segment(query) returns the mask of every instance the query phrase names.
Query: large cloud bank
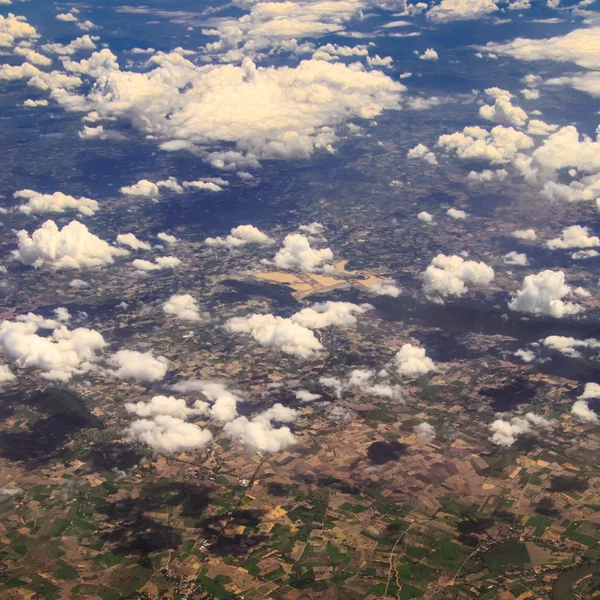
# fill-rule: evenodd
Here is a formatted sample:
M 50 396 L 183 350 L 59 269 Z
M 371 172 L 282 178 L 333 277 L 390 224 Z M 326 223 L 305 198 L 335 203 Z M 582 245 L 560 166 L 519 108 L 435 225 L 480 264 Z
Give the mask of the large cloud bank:
M 295 67 L 257 67 L 251 59 L 245 58 L 241 65 L 195 65 L 177 53 L 167 54 L 159 53 L 150 59 L 151 69 L 143 73 L 120 70 L 113 54 L 106 48 L 82 62 L 64 61 L 67 71 L 90 78 L 95 82 L 87 96 L 81 96 L 54 83 L 52 96 L 68 110 L 92 110 L 99 119 L 121 118 L 127 120 L 142 133 L 160 141 L 164 150 L 196 149 L 214 166 L 227 169 L 243 169 L 257 166 L 262 159 L 308 158 L 318 149 L 330 150 L 336 138 L 334 127 L 352 118 L 374 118 L 384 110 L 397 108 L 404 86 L 376 70 L 366 71 L 359 62 L 349 65 L 318 60 L 305 60 Z M 33 68 L 11 74 L 12 79 L 40 77 L 41 70 Z M 226 151 L 217 150 L 221 143 L 233 144 L 234 149 Z M 211 146 L 216 150 L 210 153 L 204 149 Z

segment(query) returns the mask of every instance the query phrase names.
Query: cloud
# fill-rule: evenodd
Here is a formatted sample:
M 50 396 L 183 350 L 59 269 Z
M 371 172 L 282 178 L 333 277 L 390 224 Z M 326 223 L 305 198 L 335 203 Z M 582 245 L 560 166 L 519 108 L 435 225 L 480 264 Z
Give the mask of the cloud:
M 593 250 L 581 250 L 571 254 L 571 259 L 576 260 L 594 258 L 600 255 L 599 251 Z
M 305 308 L 288 318 L 271 315 L 252 314 L 245 317 L 236 317 L 229 319 L 225 325 L 225 329 L 232 333 L 250 334 L 261 346 L 273 347 L 285 353 L 304 358 L 314 357 L 323 347 L 312 330 L 334 326 L 354 326 L 357 321 L 357 315 L 361 315 L 372 309 L 371 305 L 365 304 L 360 305 L 344 302 L 326 302 L 315 304 L 311 307 Z
M 251 420 L 245 417 L 240 417 L 226 424 L 223 429 L 224 434 L 232 440 L 242 444 L 253 451 L 274 453 L 284 450 L 297 444 L 297 438 L 288 427 L 275 428 L 272 422 L 293 422 L 297 417 L 297 412 L 278 403 L 263 413 L 256 416 Z
M 429 438 L 435 435 L 435 429 L 430 423 L 424 422 L 414 427 L 414 431 L 418 438 Z
M 164 232 L 160 232 L 157 234 L 157 238 L 162 241 L 168 244 L 169 245 L 173 245 L 177 244 L 179 240 L 175 236 L 168 234 Z
M 78 20 L 77 16 L 74 14 L 69 12 L 67 13 L 60 13 L 55 16 L 55 19 L 64 22 L 77 22 Z
M 6 360 L 13 362 L 21 369 L 40 369 L 42 378 L 66 382 L 71 379 L 74 375 L 84 373 L 92 369 L 98 358 L 96 353 L 107 345 L 103 337 L 98 331 L 84 328 L 69 329 L 56 320 L 48 320 L 31 313 L 20 317 L 15 321 L 3 321 L 0 325 L 0 349 Z M 37 332 L 41 329 L 52 329 L 51 335 L 40 336 Z
M 557 183 L 554 181 L 547 181 L 540 193 L 540 196 L 552 201 L 577 202 L 596 200 L 597 204 L 600 197 L 600 174 L 594 174 L 582 178 L 578 181 L 573 181 L 568 184 Z
M 141 249 L 142 250 L 150 250 L 151 246 L 149 243 L 141 241 L 132 233 L 128 233 L 124 234 L 119 234 L 116 239 L 116 242 L 121 245 L 125 245 L 135 250 Z
M 391 281 L 384 281 L 376 284 L 370 287 L 369 291 L 375 295 L 384 296 L 389 296 L 395 298 L 401 296 L 402 290 L 395 282 L 390 280 Z
M 270 245 L 275 242 L 268 236 L 252 225 L 241 225 L 231 229 L 230 235 L 225 238 L 218 237 L 216 238 L 206 238 L 205 243 L 210 246 L 225 247 L 231 249 L 251 244 L 266 245 Z
M 579 313 L 585 310 L 580 306 L 562 299 L 573 293 L 571 287 L 565 283 L 565 274 L 561 271 L 544 270 L 534 275 L 529 275 L 525 277 L 521 288 L 508 304 L 509 309 L 519 312 L 531 313 L 541 315 L 547 315 L 558 318 Z
M 48 106 L 48 101 L 44 99 L 39 100 L 27 99 L 23 102 L 23 106 L 30 108 L 42 107 L 43 106 Z
M 538 89 L 524 89 L 520 91 L 522 92 L 521 93 L 526 100 L 535 100 L 539 99 L 540 95 L 540 93 Z
M 166 314 L 174 316 L 181 320 L 196 322 L 200 321 L 199 307 L 195 299 L 189 294 L 183 295 L 172 295 L 168 301 L 163 304 L 163 310 Z
M 1 489 L 0 487 L 0 496 L 16 496 L 24 493 L 23 489 L 17 487 L 11 488 L 6 487 L 2 487 Z
M 305 60 L 295 67 L 257 67 L 251 59 L 245 58 L 240 66 L 212 64 L 197 66 L 177 53 L 158 53 L 149 59 L 150 70 L 142 73 L 106 68 L 86 75 L 95 80 L 87 96 L 77 96 L 77 106 L 96 112 L 103 118 L 115 117 L 128 120 L 143 134 L 152 136 L 165 150 L 185 149 L 200 152 L 204 159 L 219 168 L 247 169 L 258 166 L 261 160 L 309 158 L 316 150 L 332 151 L 331 145 L 336 139 L 335 127 L 355 118 L 372 119 L 386 109 L 397 109 L 405 87 L 377 70 L 366 71 L 360 63 L 347 64 L 317 60 Z M 211 152 L 209 146 L 219 147 L 223 143 L 234 145 L 232 150 Z M 71 94 L 68 99 L 69 103 L 75 102 Z
M 528 241 L 535 241 L 537 237 L 536 233 L 534 229 L 528 229 L 524 230 L 515 230 L 512 234 L 512 236 L 518 239 Z
M 423 54 L 419 55 L 419 59 L 429 61 L 437 61 L 439 57 L 438 53 L 433 49 L 431 48 L 427 48 Z
M 548 124 L 543 121 L 535 119 L 529 121 L 527 129 L 527 133 L 531 135 L 543 136 L 547 136 L 557 130 L 559 126 L 551 124 Z
M 533 162 L 546 170 L 553 171 L 572 167 L 586 173 L 597 173 L 600 169 L 600 127 L 595 140 L 587 136 L 580 137 L 578 130 L 573 126 L 567 126 L 560 129 L 545 139 L 543 144 L 532 153 Z
M 225 329 L 232 333 L 241 333 L 251 335 L 261 346 L 273 347 L 285 353 L 302 358 L 309 358 L 316 355 L 324 347 L 312 331 L 295 323 L 290 319 L 272 315 L 253 314 L 246 317 L 235 317 L 226 322 Z
M 523 253 L 518 253 L 514 251 L 508 253 L 503 257 L 504 263 L 509 265 L 524 266 L 528 266 L 528 260 L 527 255 Z
M 519 38 L 507 43 L 500 43 L 490 42 L 484 46 L 475 47 L 479 50 L 494 53 L 492 54 L 510 56 L 519 60 L 528 61 L 538 61 L 549 60 L 557 62 L 572 62 L 583 68 L 594 69 L 600 69 L 600 56 L 597 51 L 598 41 L 600 37 L 600 27 L 587 27 L 574 30 L 565 35 L 548 38 L 535 39 Z
M 572 405 L 571 412 L 578 418 L 586 422 L 598 422 L 598 417 L 596 413 L 589 408 L 588 399 L 600 398 L 600 385 L 593 383 L 586 383 L 583 394 L 579 396 L 577 401 Z
M 543 417 L 531 412 L 522 417 L 514 417 L 509 421 L 501 419 L 496 419 L 490 426 L 490 430 L 494 433 L 490 439 L 494 444 L 501 446 L 508 447 L 512 446 L 518 437 L 523 434 L 531 432 L 532 426 L 541 427 L 548 427 L 552 423 Z
M 422 211 L 418 213 L 417 218 L 422 221 L 426 223 L 432 223 L 433 221 L 433 216 L 429 213 L 425 211 Z
M 589 236 L 590 231 L 588 227 L 583 227 L 578 225 L 574 225 L 564 229 L 560 237 L 551 240 L 546 243 L 547 247 L 553 250 L 557 249 L 586 248 L 596 247 L 600 246 L 600 239 L 596 236 Z
M 30 48 L 18 46 L 14 49 L 13 54 L 17 56 L 23 56 L 26 61 L 33 64 L 41 66 L 48 66 L 52 64 L 53 60 Z
M 583 400 L 578 400 L 571 406 L 571 413 L 580 419 L 585 422 L 595 423 L 598 422 L 598 416 L 594 411 L 590 409 L 587 401 Z
M 207 446 L 213 439 L 212 433 L 195 425 L 167 415 L 158 415 L 152 420 L 145 419 L 134 421 L 127 430 L 129 436 L 144 443 L 160 453 L 169 454 L 190 450 L 198 450 Z
M 454 150 L 459 158 L 466 160 L 480 160 L 489 162 L 493 164 L 503 164 L 512 162 L 520 151 L 529 149 L 534 146 L 533 140 L 527 135 L 512 128 L 498 125 L 489 132 L 477 126 L 465 127 L 462 132 L 457 132 L 440 136 L 437 145 L 447 150 Z
M 182 262 L 179 258 L 172 256 L 166 256 L 162 257 L 157 257 L 154 263 L 150 261 L 142 259 L 135 259 L 131 264 L 136 270 L 144 272 L 149 272 L 168 269 L 173 269 L 180 265 Z
M 399 385 L 390 384 L 389 375 L 386 371 L 377 372 L 367 369 L 354 369 L 344 378 L 339 378 L 328 376 L 320 377 L 319 382 L 321 385 L 334 391 L 337 398 L 341 399 L 344 394 L 349 391 L 354 393 L 358 391 L 364 395 L 371 396 L 404 402 L 404 389 Z
M 581 355 L 576 348 L 583 348 L 600 349 L 600 341 L 593 338 L 582 340 L 578 340 L 572 337 L 561 336 L 557 335 L 552 335 L 541 340 L 541 343 L 548 348 L 559 352 L 566 356 L 577 358 L 581 357 Z
M 321 268 L 323 264 L 333 260 L 333 253 L 330 248 L 326 248 L 318 250 L 312 248 L 309 239 L 305 236 L 298 233 L 286 235 L 283 246 L 277 253 L 274 258 L 274 262 L 276 266 L 283 269 L 296 270 L 307 272 L 313 272 Z
M 127 255 L 128 251 L 116 248 L 89 232 L 86 226 L 77 221 L 72 221 L 60 230 L 54 221 L 48 220 L 30 236 L 27 231 L 22 230 L 17 233 L 18 243 L 18 249 L 13 252 L 13 256 L 23 264 L 38 267 L 47 265 L 55 269 L 75 269 L 102 266 L 113 263 L 115 257 Z
M 12 381 L 16 380 L 16 376 L 12 373 L 7 365 L 1 364 L 0 365 L 0 384 Z
M 166 374 L 168 369 L 168 360 L 162 356 L 154 357 L 153 352 L 149 351 L 144 353 L 136 351 L 126 350 L 120 350 L 108 359 L 108 363 L 116 370 L 108 371 L 111 375 L 120 379 L 135 379 L 141 381 L 152 382 L 162 380 Z
M 295 397 L 302 402 L 311 402 L 320 399 L 323 395 L 314 393 L 302 389 L 295 392 Z
M 434 153 L 430 151 L 428 147 L 422 144 L 418 144 L 418 145 L 408 151 L 407 156 L 408 159 L 422 159 L 432 165 L 438 165 L 437 160 Z
M 9 12 L 8 16 L 0 15 L 0 47 L 12 47 L 17 39 L 35 39 L 39 36 L 35 28 L 29 24 L 24 16 L 17 16 Z
M 69 210 L 75 210 L 86 216 L 91 216 L 99 209 L 99 205 L 97 201 L 84 197 L 77 198 L 58 192 L 51 194 L 45 194 L 31 190 L 24 189 L 14 193 L 15 198 L 27 200 L 27 203 L 19 206 L 19 210 L 26 214 L 63 213 Z
M 62 56 L 69 56 L 83 50 L 92 50 L 96 49 L 96 45 L 93 41 L 98 39 L 97 37 L 93 38 L 86 34 L 70 42 L 69 44 L 65 45 L 58 43 L 51 43 L 45 44 L 41 47 L 44 51 Z
M 89 284 L 85 281 L 78 278 L 74 278 L 76 279 L 71 280 L 69 284 L 69 286 L 73 288 L 78 289 L 89 287 Z
M 499 9 L 494 0 L 442 0 L 439 4 L 430 9 L 426 14 L 427 18 L 436 23 L 444 23 L 454 21 L 480 19 Z
M 484 119 L 498 123 L 512 125 L 518 127 L 523 127 L 526 123 L 528 119 L 527 113 L 522 109 L 513 105 L 510 100 L 510 96 L 504 95 L 496 95 L 495 101 L 494 105 L 484 105 L 479 108 L 479 116 Z M 488 95 L 492 95 L 499 88 L 491 88 L 485 91 Z M 492 94 L 489 94 L 490 90 L 492 90 Z
M 470 171 L 467 177 L 469 181 L 479 183 L 488 182 L 496 180 L 503 181 L 508 177 L 508 172 L 504 169 L 498 169 L 496 170 L 484 170 L 480 172 Z
M 515 350 L 514 355 L 517 357 L 521 358 L 524 362 L 528 363 L 534 361 L 536 357 L 536 355 L 533 351 L 524 349 L 520 349 L 516 351 Z
M 419 377 L 430 372 L 438 370 L 432 360 L 426 356 L 426 350 L 408 343 L 403 345 L 401 349 L 396 354 L 394 360 L 395 369 L 400 376 L 412 378 Z
M 208 400 L 213 403 L 206 413 L 213 419 L 223 422 L 230 422 L 238 416 L 237 405 L 241 398 L 240 392 L 236 390 L 230 390 L 226 384 L 217 381 L 203 380 L 187 380 L 174 385 L 172 390 L 182 393 L 199 392 Z
M 468 215 L 465 211 L 458 209 L 455 208 L 451 208 L 446 211 L 447 215 L 453 219 L 462 220 L 466 219 Z
M 465 284 L 471 284 L 479 286 L 486 286 L 494 279 L 494 270 L 483 262 L 465 261 L 461 256 L 446 256 L 440 253 L 425 270 L 423 277 L 425 294 L 432 299 L 454 296 L 459 297 L 464 295 L 468 290 Z
M 207 414 L 208 408 L 208 404 L 201 401 L 197 401 L 192 408 L 187 406 L 185 399 L 176 398 L 172 396 L 161 396 L 153 396 L 148 402 L 140 401 L 136 403 L 125 403 L 125 408 L 128 413 L 134 414 L 140 417 L 148 417 L 152 418 L 159 415 L 167 415 L 178 419 L 185 420 L 192 416 Z
M 142 179 L 132 186 L 125 186 L 120 188 L 120 192 L 124 195 L 130 196 L 155 197 L 159 195 L 159 190 L 158 185 L 146 179 Z
M 373 306 L 366 304 L 357 305 L 349 302 L 338 302 L 329 301 L 322 303 L 316 303 L 311 307 L 304 308 L 291 316 L 291 321 L 303 327 L 310 329 L 319 329 L 331 326 L 354 326 L 357 322 L 357 315 L 360 316 L 373 309 Z

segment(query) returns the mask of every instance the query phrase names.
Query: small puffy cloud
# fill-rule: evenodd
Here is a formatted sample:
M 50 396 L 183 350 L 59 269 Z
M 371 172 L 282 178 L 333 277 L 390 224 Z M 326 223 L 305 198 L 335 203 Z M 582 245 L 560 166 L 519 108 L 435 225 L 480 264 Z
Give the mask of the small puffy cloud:
M 154 262 L 142 259 L 135 259 L 131 264 L 136 270 L 144 272 L 149 272 L 169 269 L 173 269 L 179 266 L 182 262 L 179 258 L 172 256 L 165 256 L 163 257 L 157 257 Z
M 311 307 L 305 308 L 288 318 L 271 315 L 252 314 L 245 317 L 235 317 L 227 321 L 225 329 L 232 333 L 238 333 L 249 334 L 261 345 L 275 348 L 289 354 L 303 358 L 312 357 L 322 349 L 322 345 L 312 330 L 334 326 L 354 326 L 357 322 L 357 317 L 372 309 L 371 305 L 366 304 L 358 305 L 346 302 L 327 302 L 315 304 Z
M 76 279 L 71 280 L 69 284 L 71 288 L 79 289 L 89 287 L 89 284 L 85 281 L 78 278 L 74 278 Z
M 72 210 L 79 212 L 86 216 L 92 215 L 99 209 L 99 205 L 97 201 L 84 197 L 76 198 L 65 194 L 61 192 L 56 192 L 52 194 L 45 194 L 31 190 L 24 189 L 14 193 L 15 198 L 27 200 L 27 202 L 19 206 L 19 210 L 25 214 L 62 213 Z
M 414 431 L 418 438 L 427 438 L 435 436 L 435 429 L 430 423 L 424 422 L 414 427 Z
M 432 165 L 437 165 L 437 160 L 434 153 L 430 151 L 428 147 L 422 144 L 418 144 L 418 145 L 408 151 L 407 156 L 408 159 L 422 159 Z
M 41 66 L 49 66 L 53 63 L 52 59 L 30 48 L 18 46 L 14 49 L 13 53 L 18 56 L 23 56 L 26 61 L 33 64 Z
M 150 250 L 151 246 L 149 243 L 141 241 L 132 233 L 128 233 L 124 234 L 119 234 L 116 239 L 116 242 L 121 245 L 125 245 L 135 250 L 141 249 L 144 250 Z
M 593 250 L 582 250 L 574 252 L 570 255 L 573 260 L 577 260 L 593 258 L 600 256 L 600 252 Z
M 199 307 L 195 299 L 190 294 L 186 294 L 182 295 L 172 295 L 169 300 L 163 304 L 163 310 L 166 314 L 174 316 L 181 320 L 196 322 L 200 321 Z
M 572 181 L 568 184 L 564 184 L 553 181 L 547 181 L 540 193 L 541 197 L 550 200 L 569 202 L 596 201 L 597 206 L 600 201 L 600 173 L 583 177 L 580 180 Z
M 484 170 L 480 172 L 470 171 L 467 177 L 469 181 L 478 183 L 489 182 L 496 180 L 502 181 L 506 179 L 509 173 L 504 169 L 498 169 L 496 170 Z
M 199 401 L 192 408 L 188 407 L 185 399 L 176 398 L 172 396 L 161 396 L 153 396 L 148 402 L 141 401 L 134 403 L 125 403 L 125 408 L 127 412 L 143 418 L 152 418 L 159 415 L 165 415 L 184 420 L 196 415 L 205 415 L 207 412 L 208 405 Z
M 17 39 L 35 39 L 39 36 L 35 28 L 28 23 L 25 17 L 19 16 L 9 13 L 7 17 L 0 15 L 0 47 L 12 47 Z
M 162 241 L 169 245 L 173 245 L 177 244 L 179 240 L 175 236 L 168 234 L 164 232 L 160 232 L 157 234 L 157 238 Z
M 328 376 L 322 377 L 318 380 L 322 386 L 333 390 L 337 398 L 341 399 L 344 394 L 349 391 L 353 393 L 359 392 L 367 396 L 371 396 L 404 402 L 404 391 L 402 387 L 398 385 L 390 384 L 389 375 L 386 371 L 377 372 L 367 369 L 354 369 L 344 378 L 339 378 Z
M 515 230 L 512 234 L 513 237 L 521 240 L 530 241 L 535 241 L 537 237 L 536 233 L 534 229 L 528 229 L 524 230 Z
M 380 296 L 388 296 L 396 298 L 400 296 L 402 292 L 401 288 L 393 281 L 384 281 L 374 285 L 370 287 L 370 292 Z
M 121 194 L 129 196 L 142 197 L 155 197 L 159 195 L 159 189 L 157 185 L 149 180 L 144 179 L 131 186 L 125 186 L 120 188 Z
M 585 400 L 578 400 L 571 406 L 571 413 L 581 420 L 585 422 L 595 423 L 598 422 L 598 416 L 593 410 L 589 408 L 589 403 Z
M 43 106 L 48 106 L 48 101 L 44 99 L 35 100 L 31 99 L 27 99 L 23 102 L 23 106 L 30 108 L 42 107 Z
M 522 253 L 517 253 L 515 250 L 504 255 L 503 259 L 505 264 L 519 266 L 528 266 L 528 259 L 526 254 Z
M 429 213 L 425 211 L 421 211 L 417 216 L 418 219 L 426 223 L 432 223 L 433 221 L 433 216 Z
M 231 319 L 226 323 L 225 328 L 228 332 L 247 334 L 251 336 L 262 346 L 273 347 L 285 353 L 302 358 L 309 358 L 318 353 L 323 347 L 319 340 L 311 330 L 295 323 L 290 319 L 269 314 L 265 315 L 254 314 L 246 317 L 236 317 Z
M 400 376 L 413 378 L 418 377 L 430 372 L 438 370 L 434 363 L 426 354 L 425 349 L 408 343 L 402 346 L 395 356 L 394 361 L 395 369 Z
M 516 351 L 515 350 L 514 355 L 522 360 L 527 363 L 534 361 L 536 357 L 536 355 L 534 351 L 524 349 L 520 349 Z
M 533 119 L 529 121 L 527 129 L 527 133 L 531 135 L 543 136 L 547 136 L 557 130 L 559 126 L 551 124 L 548 124 L 543 121 L 537 119 Z
M 327 229 L 324 225 L 318 222 L 314 221 L 308 225 L 302 225 L 298 227 L 298 230 L 307 233 L 312 236 L 320 236 Z
M 540 95 L 540 94 L 539 90 L 535 89 L 524 89 L 520 91 L 522 92 L 521 93 L 526 100 L 535 100 L 539 99 Z
M 319 399 L 322 397 L 321 394 L 312 393 L 311 391 L 301 389 L 295 392 L 295 397 L 302 402 L 311 402 Z
M 423 277 L 425 294 L 432 299 L 454 296 L 459 297 L 464 295 L 468 290 L 465 284 L 471 284 L 479 286 L 486 286 L 494 279 L 494 270 L 483 262 L 465 261 L 461 256 L 446 256 L 440 253 L 425 270 Z
M 288 234 L 284 240 L 283 246 L 277 253 L 274 258 L 274 262 L 276 266 L 283 269 L 296 270 L 307 272 L 313 272 L 321 268 L 324 264 L 333 260 L 333 253 L 330 248 L 318 249 L 312 248 L 309 239 L 300 233 Z
M 9 367 L 7 366 L 8 365 L 0 364 L 0 384 L 12 381 L 16 379 L 16 376 L 11 372 Z
M 230 422 L 238 416 L 237 405 L 241 398 L 240 393 L 236 390 L 230 390 L 226 384 L 217 381 L 203 380 L 189 380 L 178 383 L 173 386 L 174 390 L 181 393 L 200 392 L 208 401 L 212 402 L 212 406 L 207 410 L 207 414 L 213 419 L 223 422 Z
M 128 251 L 113 247 L 90 232 L 85 225 L 77 221 L 72 221 L 60 230 L 54 221 L 48 220 L 30 236 L 27 231 L 22 230 L 17 233 L 18 243 L 18 249 L 13 252 L 13 256 L 23 264 L 38 267 L 47 265 L 55 269 L 75 269 L 102 266 L 113 263 L 115 257 L 127 255 Z
M 165 415 L 158 415 L 153 420 L 145 419 L 134 421 L 127 430 L 129 436 L 144 443 L 158 452 L 168 454 L 191 450 L 198 450 L 205 447 L 211 442 L 213 437 L 211 432 L 181 419 Z
M 513 105 L 508 97 L 504 96 L 496 97 L 494 105 L 484 105 L 479 108 L 479 116 L 483 119 L 498 123 L 510 125 L 517 127 L 523 127 L 526 123 L 528 119 L 527 113 L 519 107 Z
M 168 360 L 162 356 L 154 357 L 153 351 L 142 352 L 127 350 L 120 350 L 109 358 L 108 363 L 115 369 L 109 372 L 111 375 L 120 379 L 132 379 L 143 381 L 152 382 L 162 380 L 166 374 L 168 369 Z
M 522 417 L 514 417 L 509 421 L 501 419 L 497 419 L 490 425 L 490 429 L 493 433 L 490 439 L 494 444 L 505 447 L 511 447 L 518 437 L 523 434 L 528 433 L 532 430 L 532 427 L 548 427 L 552 423 L 541 415 L 531 412 Z
M 564 355 L 574 358 L 578 358 L 582 355 L 576 348 L 583 348 L 600 349 L 600 341 L 594 338 L 579 340 L 572 337 L 554 335 L 544 338 L 541 342 L 544 346 L 552 350 L 558 351 Z
M 52 43 L 44 44 L 41 48 L 46 52 L 56 54 L 60 56 L 70 56 L 81 50 L 92 50 L 96 49 L 96 45 L 90 35 L 86 34 L 70 42 L 69 44 L 65 45 L 58 43 Z M 94 39 L 98 39 L 96 36 Z
M 89 371 L 97 359 L 97 352 L 105 347 L 106 343 L 102 335 L 94 330 L 83 328 L 70 330 L 56 320 L 47 320 L 30 313 L 20 317 L 15 321 L 3 321 L 0 325 L 0 351 L 7 360 L 13 362 L 21 369 L 33 368 L 42 371 L 41 376 L 50 380 L 67 381 L 75 375 Z M 37 333 L 40 328 L 53 330 L 50 336 L 41 336 Z
M 431 48 L 427 48 L 420 56 L 419 54 L 419 59 L 429 61 L 437 61 L 439 57 L 438 53 L 433 49 Z
M 291 316 L 291 321 L 303 327 L 310 329 L 319 329 L 331 326 L 352 326 L 357 324 L 357 315 L 360 316 L 373 309 L 372 305 L 366 304 L 357 305 L 347 302 L 338 302 L 328 301 L 323 303 L 315 303 L 312 307 L 304 308 Z
M 565 272 L 559 271 L 544 270 L 534 275 L 529 275 L 525 277 L 521 288 L 507 305 L 512 311 L 531 313 L 539 315 L 547 315 L 558 318 L 579 313 L 583 311 L 582 307 L 571 302 L 562 300 L 573 292 L 571 287 L 565 283 Z
M 447 215 L 453 219 L 462 220 L 466 219 L 468 215 L 465 211 L 458 209 L 455 208 L 451 208 L 446 211 Z
M 457 132 L 440 136 L 437 145 L 447 150 L 453 150 L 460 159 L 467 160 L 479 160 L 486 161 L 492 164 L 505 164 L 513 161 L 521 151 L 531 149 L 534 145 L 533 139 L 512 127 L 506 127 L 500 125 L 493 127 L 490 132 L 477 126 L 465 127 L 462 132 Z
M 256 416 L 250 420 L 245 417 L 240 417 L 226 424 L 223 429 L 223 433 L 232 440 L 242 444 L 253 451 L 274 453 L 284 450 L 297 444 L 297 438 L 287 426 L 277 428 L 273 426 L 273 422 L 293 422 L 297 417 L 297 412 L 278 403 L 263 413 Z
M 443 23 L 455 21 L 481 19 L 498 10 L 498 7 L 495 0 L 442 0 L 439 4 L 430 9 L 426 14 L 427 18 L 435 23 Z
M 60 13 L 55 16 L 55 19 L 64 22 L 77 22 L 78 20 L 77 16 L 74 14 L 69 12 L 67 13 Z
M 596 247 L 600 246 L 600 238 L 589 235 L 590 231 L 588 227 L 583 227 L 578 225 L 574 225 L 564 229 L 560 237 L 551 240 L 546 243 L 547 247 L 553 250 L 557 249 L 588 248 Z
M 218 237 L 216 238 L 206 238 L 205 243 L 210 246 L 225 247 L 232 249 L 250 244 L 265 245 L 270 245 L 274 243 L 272 239 L 254 226 L 249 225 L 241 225 L 231 229 L 230 235 L 225 238 Z

